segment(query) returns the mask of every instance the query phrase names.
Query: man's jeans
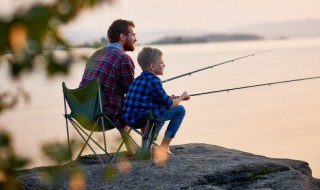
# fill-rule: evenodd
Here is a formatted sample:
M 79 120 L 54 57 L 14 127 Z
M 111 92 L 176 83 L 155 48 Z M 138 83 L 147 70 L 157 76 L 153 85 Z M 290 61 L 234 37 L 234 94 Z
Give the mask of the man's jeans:
M 165 122 L 166 121 L 170 120 L 170 121 L 165 133 L 165 136 L 169 138 L 174 138 L 176 133 L 178 130 L 182 122 L 185 115 L 185 110 L 183 106 L 182 105 L 178 105 L 173 108 L 165 111 L 164 110 L 163 114 L 156 117 L 156 124 L 157 122 L 155 134 L 157 137 L 161 129 Z

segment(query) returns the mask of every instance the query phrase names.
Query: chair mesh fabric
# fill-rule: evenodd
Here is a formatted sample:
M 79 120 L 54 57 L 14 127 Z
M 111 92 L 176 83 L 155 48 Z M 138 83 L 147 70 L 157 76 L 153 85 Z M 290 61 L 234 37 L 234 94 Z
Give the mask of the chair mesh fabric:
M 63 91 L 71 112 L 69 115 L 73 118 L 84 128 L 90 131 L 101 131 L 103 130 L 101 126 L 101 120 L 93 130 L 93 128 L 97 120 L 99 115 L 104 114 L 100 110 L 99 99 L 99 95 L 100 85 L 99 79 L 94 79 L 85 85 L 76 89 L 68 89 L 63 82 Z M 106 130 L 113 129 L 114 125 L 106 120 L 104 120 Z M 100 93 L 100 96 L 102 96 L 102 93 Z M 100 99 L 103 100 L 103 97 Z

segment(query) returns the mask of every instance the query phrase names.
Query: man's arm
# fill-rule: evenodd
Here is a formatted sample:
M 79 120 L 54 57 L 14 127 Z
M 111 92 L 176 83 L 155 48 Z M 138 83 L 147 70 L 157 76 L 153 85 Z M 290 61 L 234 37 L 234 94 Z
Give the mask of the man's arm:
M 128 88 L 132 82 L 133 81 L 135 72 L 134 71 L 135 67 L 133 62 L 131 58 L 127 56 L 126 55 L 126 59 L 125 57 L 120 64 L 120 84 L 123 91 L 125 93 L 127 92 Z

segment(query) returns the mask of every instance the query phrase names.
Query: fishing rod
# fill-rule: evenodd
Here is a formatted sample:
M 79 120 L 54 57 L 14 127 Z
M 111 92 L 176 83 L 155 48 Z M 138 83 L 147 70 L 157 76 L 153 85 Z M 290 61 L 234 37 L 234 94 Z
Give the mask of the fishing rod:
M 259 84 L 246 86 L 239 87 L 226 89 L 219 90 L 213 91 L 204 92 L 200 93 L 192 94 L 189 96 L 197 96 L 209 94 L 215 93 L 226 92 L 237 90 L 251 88 L 265 86 L 269 86 L 277 84 L 286 83 L 301 81 L 308 80 L 319 79 L 320 77 L 320 76 L 316 76 L 316 77 L 303 78 L 297 79 L 288 80 L 275 82 Z
M 253 56 L 267 52 L 271 51 L 269 48 L 268 50 L 258 51 L 260 52 L 255 52 L 255 53 L 240 57 L 226 61 L 216 64 L 209 66 L 193 71 L 176 76 L 168 79 L 166 79 L 160 82 L 164 83 L 175 79 L 176 79 L 186 76 L 192 76 L 190 75 L 204 70 L 211 69 L 214 67 L 222 65 L 228 63 L 232 62 L 249 57 Z

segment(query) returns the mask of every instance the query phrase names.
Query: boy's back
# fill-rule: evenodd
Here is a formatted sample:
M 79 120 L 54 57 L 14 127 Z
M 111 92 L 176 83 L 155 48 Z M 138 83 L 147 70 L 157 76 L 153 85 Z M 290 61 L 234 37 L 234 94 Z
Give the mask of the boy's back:
M 156 116 L 163 113 L 164 110 L 169 109 L 172 105 L 172 101 L 165 91 L 162 86 L 161 81 L 157 76 L 148 71 L 143 71 L 132 83 L 128 89 L 124 103 L 123 112 L 123 117 L 125 120 L 126 124 L 133 125 L 140 116 L 149 111 L 150 111 Z

